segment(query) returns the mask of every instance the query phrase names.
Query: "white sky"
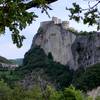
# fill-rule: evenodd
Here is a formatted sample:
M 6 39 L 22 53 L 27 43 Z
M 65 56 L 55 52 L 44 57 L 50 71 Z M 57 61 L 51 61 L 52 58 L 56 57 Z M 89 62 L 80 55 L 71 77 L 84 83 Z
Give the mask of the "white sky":
M 36 14 L 40 17 L 35 20 L 37 21 L 35 21 L 29 26 L 24 30 L 21 33 L 25 35 L 27 39 L 25 40 L 24 41 L 22 49 L 21 47 L 20 49 L 16 47 L 16 46 L 12 44 L 11 36 L 9 35 L 11 34 L 7 29 L 5 35 L 0 36 L 0 56 L 7 57 L 5 58 L 12 59 L 19 58 L 23 58 L 26 51 L 27 52 L 29 50 L 32 43 L 32 40 L 34 35 L 37 31 L 38 27 L 39 29 L 40 22 L 48 20 L 51 20 L 51 18 L 47 18 L 49 17 L 45 14 L 41 14 L 41 10 L 35 8 L 34 10 L 33 8 L 28 11 L 32 11 L 36 12 Z M 69 16 L 68 18 L 69 12 L 65 10 L 66 6 L 69 7 L 73 6 L 72 5 L 72 1 L 77 2 L 85 8 L 86 6 L 86 2 L 83 2 L 83 0 L 59 0 L 56 2 L 51 4 L 50 6 L 53 10 L 52 11 L 48 11 L 51 17 L 54 16 L 55 16 L 61 19 L 61 20 L 65 20 L 69 21 Z M 81 31 L 79 30 L 88 31 L 96 30 L 96 27 L 89 27 L 86 25 L 81 24 L 83 23 L 78 23 L 74 21 L 70 21 L 70 26 L 76 28 L 74 29 Z

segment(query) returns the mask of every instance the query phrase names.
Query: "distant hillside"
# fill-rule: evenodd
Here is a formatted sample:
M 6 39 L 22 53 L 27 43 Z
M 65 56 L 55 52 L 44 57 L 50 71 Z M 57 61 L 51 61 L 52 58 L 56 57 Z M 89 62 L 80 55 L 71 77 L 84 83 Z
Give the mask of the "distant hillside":
M 1 56 L 0 57 L 0 62 L 8 64 L 12 64 L 10 63 L 12 62 L 7 59 Z
M 13 64 L 22 65 L 23 61 L 23 58 L 19 58 L 17 59 L 10 59 L 10 60 Z

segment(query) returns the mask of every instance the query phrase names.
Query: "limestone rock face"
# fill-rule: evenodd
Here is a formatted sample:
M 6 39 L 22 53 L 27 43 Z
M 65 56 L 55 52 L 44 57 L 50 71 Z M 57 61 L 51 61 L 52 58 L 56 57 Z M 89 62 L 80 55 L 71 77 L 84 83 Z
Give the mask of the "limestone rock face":
M 93 33 L 89 35 L 82 35 L 84 36 L 81 35 L 77 36 L 77 37 L 72 46 L 72 50 L 74 58 L 75 66 L 82 67 L 87 67 L 94 64 L 99 63 L 100 63 L 100 33 Z
M 38 31 L 38 32 L 33 39 L 33 42 L 32 47 L 34 47 L 34 45 L 37 45 L 44 49 L 45 53 L 48 55 L 49 52 L 51 52 L 53 57 L 54 61 L 60 62 L 60 63 L 65 65 L 67 64 L 71 66 L 69 67 L 73 67 L 74 65 L 73 57 L 71 49 L 71 47 L 76 37 L 75 35 L 71 33 L 66 30 L 67 28 L 67 21 L 65 26 L 65 22 L 64 21 L 64 25 L 61 23 L 57 23 L 57 21 L 55 25 L 55 22 L 51 21 L 49 22 L 45 22 L 41 23 L 41 25 Z
M 96 100 L 96 97 L 99 96 L 100 96 L 100 86 L 98 87 L 97 88 L 92 90 L 93 91 L 88 91 L 87 94 L 92 97 L 93 97 L 93 100 Z
M 92 65 L 96 63 L 100 62 L 100 33 L 96 33 L 86 36 L 88 35 L 76 35 L 71 32 L 68 31 L 69 25 L 70 24 L 66 21 L 62 21 L 61 23 L 61 20 L 56 18 L 57 17 L 53 17 L 52 21 L 41 22 L 40 27 L 36 35 L 34 36 L 31 48 L 32 48 L 36 45 L 37 45 L 44 49 L 45 53 L 48 55 L 50 53 L 52 54 L 54 61 L 59 62 L 62 64 L 71 66 L 70 67 L 70 68 L 75 70 L 79 68 L 80 67 L 84 67 Z

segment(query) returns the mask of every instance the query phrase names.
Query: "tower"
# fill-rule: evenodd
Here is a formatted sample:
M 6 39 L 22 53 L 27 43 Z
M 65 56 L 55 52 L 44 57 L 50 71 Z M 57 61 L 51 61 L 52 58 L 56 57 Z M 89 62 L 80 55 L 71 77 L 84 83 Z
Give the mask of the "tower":
M 62 26 L 64 29 L 68 29 L 69 27 L 69 22 L 68 21 L 64 21 L 62 22 Z

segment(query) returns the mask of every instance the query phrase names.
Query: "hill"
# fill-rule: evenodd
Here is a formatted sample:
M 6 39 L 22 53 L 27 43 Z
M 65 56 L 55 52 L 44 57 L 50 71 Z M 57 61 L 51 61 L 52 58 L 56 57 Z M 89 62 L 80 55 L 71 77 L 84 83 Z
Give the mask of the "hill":
M 0 57 L 0 63 L 12 64 L 11 61 L 10 61 L 7 59 L 1 56 Z
M 23 58 L 20 58 L 16 59 L 10 59 L 9 61 L 13 63 L 13 64 L 22 65 L 23 61 Z

